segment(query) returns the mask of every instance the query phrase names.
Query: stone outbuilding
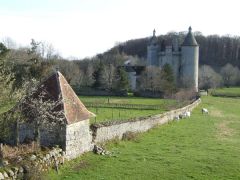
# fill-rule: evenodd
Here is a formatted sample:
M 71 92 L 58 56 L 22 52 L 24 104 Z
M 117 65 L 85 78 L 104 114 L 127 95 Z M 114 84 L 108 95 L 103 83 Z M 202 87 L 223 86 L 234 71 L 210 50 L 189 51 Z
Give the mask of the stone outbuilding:
M 64 112 L 64 125 L 54 125 L 50 124 L 40 128 L 40 139 L 41 145 L 47 146 L 58 145 L 66 152 L 66 158 L 70 159 L 74 158 L 85 152 L 89 151 L 93 148 L 91 142 L 92 142 L 92 138 L 89 127 L 90 125 L 88 120 L 96 115 L 87 110 L 87 109 L 73 90 L 64 77 L 60 72 L 56 72 L 49 77 L 39 85 L 39 89 L 36 91 L 45 91 L 50 99 L 55 100 L 61 97 L 62 99 L 61 103 L 58 109 Z M 34 130 L 32 125 L 25 123 L 20 125 L 19 134 L 20 138 L 20 142 L 23 142 L 27 138 L 32 139 Z

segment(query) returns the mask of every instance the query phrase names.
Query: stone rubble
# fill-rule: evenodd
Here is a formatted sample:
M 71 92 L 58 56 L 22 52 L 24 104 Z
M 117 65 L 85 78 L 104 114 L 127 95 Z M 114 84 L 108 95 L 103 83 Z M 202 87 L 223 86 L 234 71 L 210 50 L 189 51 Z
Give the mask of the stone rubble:
M 103 148 L 99 146 L 95 145 L 94 146 L 93 151 L 95 154 L 102 155 L 111 155 L 111 153 Z
M 65 153 L 59 148 L 54 148 L 54 149 L 50 151 L 46 154 L 45 155 L 39 154 L 33 154 L 27 157 L 23 158 L 21 156 L 17 157 L 17 163 L 18 165 L 13 167 L 7 162 L 9 161 L 4 160 L 3 167 L 0 167 L 0 180 L 11 179 L 23 179 L 21 178 L 25 176 L 23 175 L 29 173 L 33 170 L 36 169 L 40 172 L 42 172 L 46 171 L 50 168 L 54 168 L 57 170 L 59 165 L 61 165 L 64 163 L 64 159 Z

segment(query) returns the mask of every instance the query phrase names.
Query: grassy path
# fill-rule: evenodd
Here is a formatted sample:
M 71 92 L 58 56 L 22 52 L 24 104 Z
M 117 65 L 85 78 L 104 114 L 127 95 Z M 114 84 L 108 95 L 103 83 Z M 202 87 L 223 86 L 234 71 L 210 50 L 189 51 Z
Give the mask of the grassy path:
M 60 170 L 59 176 L 51 171 L 45 179 L 137 179 L 240 179 L 240 99 L 212 97 L 205 97 L 201 105 L 195 109 L 191 118 L 161 126 L 139 135 L 135 141 L 126 141 L 114 142 L 107 144 L 107 149 L 113 152 L 114 156 L 99 156 L 92 153 L 88 153 L 81 157 L 73 161 L 66 163 Z M 201 107 L 205 107 L 209 109 L 210 115 L 201 115 Z

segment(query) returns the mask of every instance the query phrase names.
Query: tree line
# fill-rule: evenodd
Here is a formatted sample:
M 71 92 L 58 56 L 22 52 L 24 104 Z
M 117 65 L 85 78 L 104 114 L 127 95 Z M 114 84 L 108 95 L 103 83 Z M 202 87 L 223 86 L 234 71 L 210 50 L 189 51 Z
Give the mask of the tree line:
M 51 44 L 44 42 L 39 42 L 32 39 L 27 47 L 17 47 L 10 38 L 5 38 L 0 45 L 0 69 L 1 67 L 0 81 L 2 90 L 1 93 L 13 93 L 10 95 L 1 95 L 1 98 L 6 97 L 10 98 L 18 95 L 27 82 L 33 79 L 40 81 L 49 74 L 56 70 L 60 70 L 75 90 L 84 89 L 90 89 L 110 91 L 125 90 L 126 92 L 129 88 L 128 76 L 122 67 L 125 61 L 131 58 L 141 61 L 146 60 L 147 46 L 149 37 L 132 40 L 120 43 L 104 53 L 89 58 L 68 60 L 61 57 Z M 240 81 L 239 76 L 240 59 L 239 54 L 240 40 L 238 36 L 232 36 L 228 35 L 224 36 L 213 35 L 205 36 L 198 32 L 194 32 L 195 36 L 200 46 L 200 58 L 199 81 L 200 88 L 205 88 L 213 87 L 238 85 Z M 155 76 L 147 76 L 147 69 L 140 75 L 140 82 L 147 82 L 139 85 L 140 89 L 164 90 L 164 87 L 168 87 L 172 90 L 171 73 L 168 73 L 169 77 L 164 76 L 164 71 L 161 72 L 156 70 L 153 71 L 157 78 L 152 78 Z M 162 47 L 171 43 L 172 39 L 177 37 L 180 45 L 183 41 L 187 32 L 170 32 L 165 35 L 161 35 L 157 37 L 159 43 Z
M 199 61 L 200 65 L 210 65 L 215 69 L 223 66 L 229 63 L 240 68 L 240 37 L 238 36 L 225 35 L 223 36 L 215 35 L 211 35 L 205 36 L 200 32 L 194 32 L 195 37 L 200 47 L 199 57 Z M 137 56 L 141 58 L 146 58 L 147 54 L 147 45 L 149 40 L 149 36 L 145 38 L 137 39 L 130 40 L 119 44 L 111 49 L 111 51 L 116 51 L 116 48 L 120 53 L 124 53 L 128 55 Z M 171 44 L 173 39 L 176 38 L 178 39 L 179 45 L 182 44 L 187 32 L 170 32 L 164 35 L 157 36 L 158 43 L 162 48 L 166 45 Z

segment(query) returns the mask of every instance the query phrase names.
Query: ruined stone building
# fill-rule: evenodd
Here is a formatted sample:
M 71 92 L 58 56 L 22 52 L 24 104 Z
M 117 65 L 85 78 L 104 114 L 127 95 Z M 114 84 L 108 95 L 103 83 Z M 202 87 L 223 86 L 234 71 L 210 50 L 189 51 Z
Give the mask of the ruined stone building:
M 177 38 L 173 39 L 171 44 L 163 47 L 158 43 L 155 30 L 153 32 L 153 36 L 149 40 L 147 48 L 147 58 L 145 63 L 145 67 L 154 66 L 161 68 L 166 64 L 170 65 L 172 69 L 176 85 L 179 87 L 189 88 L 193 88 L 197 93 L 198 89 L 198 75 L 199 53 L 199 46 L 192 32 L 192 28 L 190 26 L 188 32 L 182 44 L 180 46 Z M 132 65 L 130 61 L 126 61 L 125 65 L 128 73 L 131 86 L 131 89 L 134 90 L 136 89 L 136 80 L 139 73 L 135 70 L 141 66 L 136 65 Z

